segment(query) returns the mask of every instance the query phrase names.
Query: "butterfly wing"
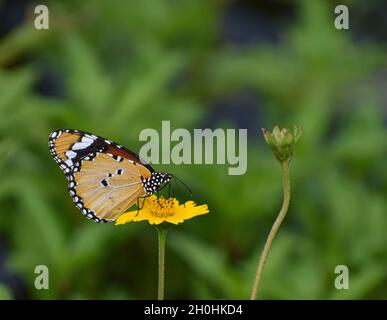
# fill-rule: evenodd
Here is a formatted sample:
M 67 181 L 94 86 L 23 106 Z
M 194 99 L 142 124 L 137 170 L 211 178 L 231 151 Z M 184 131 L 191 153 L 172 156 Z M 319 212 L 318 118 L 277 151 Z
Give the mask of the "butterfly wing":
M 55 160 L 63 170 L 67 173 L 70 171 L 65 168 L 71 168 L 74 164 L 87 157 L 89 154 L 97 152 L 104 152 L 113 154 L 116 157 L 122 157 L 144 166 L 150 171 L 154 172 L 153 168 L 142 159 L 135 153 L 116 143 L 110 140 L 84 131 L 69 129 L 63 129 L 52 132 L 50 135 L 48 144 L 49 144 L 50 151 Z
M 146 196 L 142 180 L 149 178 L 154 171 L 149 165 L 144 163 L 136 154 L 110 140 L 82 131 L 66 129 L 53 132 L 50 136 L 49 143 L 50 150 L 54 158 L 65 173 L 69 183 L 69 192 L 77 206 L 85 216 L 97 222 L 112 222 L 128 208 L 132 206 L 138 198 Z

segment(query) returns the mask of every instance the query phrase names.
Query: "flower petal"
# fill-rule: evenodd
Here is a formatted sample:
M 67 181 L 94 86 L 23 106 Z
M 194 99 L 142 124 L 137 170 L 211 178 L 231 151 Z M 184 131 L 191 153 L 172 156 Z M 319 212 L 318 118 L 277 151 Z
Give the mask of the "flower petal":
M 197 206 L 194 201 L 189 201 L 181 205 L 177 199 L 173 198 L 166 199 L 162 197 L 158 198 L 154 195 L 146 198 L 141 210 L 135 210 L 124 213 L 116 220 L 116 225 L 124 224 L 130 222 L 137 222 L 147 220 L 151 224 L 155 224 L 157 225 L 166 222 L 174 224 L 178 224 L 199 215 L 205 214 L 209 212 L 207 205 Z M 171 214 L 165 215 L 165 203 L 169 201 L 170 213 Z M 156 215 L 155 212 L 161 212 Z
M 153 217 L 153 215 L 148 210 L 144 209 L 141 209 L 138 214 L 133 218 L 133 221 L 137 222 L 147 220 Z
M 149 223 L 152 224 L 153 224 L 157 225 L 162 223 L 166 220 L 165 219 L 158 217 L 154 216 L 150 216 L 148 220 Z
M 129 223 L 127 222 L 132 222 L 137 213 L 137 211 L 130 211 L 128 212 L 127 212 L 118 217 L 115 223 L 115 225 L 119 225 Z
M 175 214 L 172 216 L 167 217 L 166 216 L 165 221 L 176 225 L 177 224 L 184 222 L 184 218 L 180 217 L 182 216 Z
M 180 205 L 176 210 L 176 214 L 174 215 L 177 215 L 184 220 L 190 219 L 196 216 L 208 213 L 209 212 L 208 207 L 205 203 L 205 205 L 196 206 L 196 203 L 193 201 L 189 201 L 184 204 L 185 205 Z
M 124 224 L 130 222 L 134 222 L 146 220 L 149 218 L 150 214 L 144 207 L 143 209 L 139 210 L 135 210 L 129 211 L 125 213 L 118 217 L 116 221 L 116 225 Z

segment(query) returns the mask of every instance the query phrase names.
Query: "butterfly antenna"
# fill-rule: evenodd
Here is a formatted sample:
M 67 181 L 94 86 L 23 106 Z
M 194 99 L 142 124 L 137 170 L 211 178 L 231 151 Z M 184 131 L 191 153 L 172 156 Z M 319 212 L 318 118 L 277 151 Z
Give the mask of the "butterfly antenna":
M 186 184 L 180 179 L 174 175 L 173 174 L 173 178 L 176 179 L 174 180 L 181 183 L 188 191 L 191 198 L 192 198 L 193 193 L 191 189 L 189 188 L 187 184 Z

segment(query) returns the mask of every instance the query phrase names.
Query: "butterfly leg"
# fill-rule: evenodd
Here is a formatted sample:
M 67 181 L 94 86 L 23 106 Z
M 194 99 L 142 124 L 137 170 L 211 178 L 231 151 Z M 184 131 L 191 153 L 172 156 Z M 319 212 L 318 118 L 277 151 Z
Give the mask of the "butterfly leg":
M 137 206 L 138 210 L 137 211 L 136 216 L 138 215 L 140 210 L 142 210 L 143 206 L 144 208 L 145 201 L 145 197 L 141 197 L 137 199 Z M 140 207 L 140 199 L 143 199 L 142 205 Z
M 159 190 L 156 191 L 157 201 L 160 206 L 159 198 L 159 194 L 160 194 Z
M 171 196 L 171 185 L 172 184 L 168 183 L 168 198 L 172 197 Z
M 137 216 L 139 213 L 140 209 L 140 205 L 139 204 L 140 198 L 137 199 L 137 205 L 136 203 L 137 207 L 137 212 L 135 216 Z

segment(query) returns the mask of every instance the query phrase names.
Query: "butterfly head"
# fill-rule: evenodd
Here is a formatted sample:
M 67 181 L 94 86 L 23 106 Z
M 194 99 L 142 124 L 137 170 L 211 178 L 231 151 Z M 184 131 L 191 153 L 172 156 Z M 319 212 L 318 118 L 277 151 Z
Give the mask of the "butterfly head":
M 173 175 L 169 173 L 162 173 L 154 172 L 149 178 L 145 179 L 143 179 L 143 183 L 145 191 L 147 195 L 151 195 L 155 193 L 156 191 L 160 190 L 173 179 Z

